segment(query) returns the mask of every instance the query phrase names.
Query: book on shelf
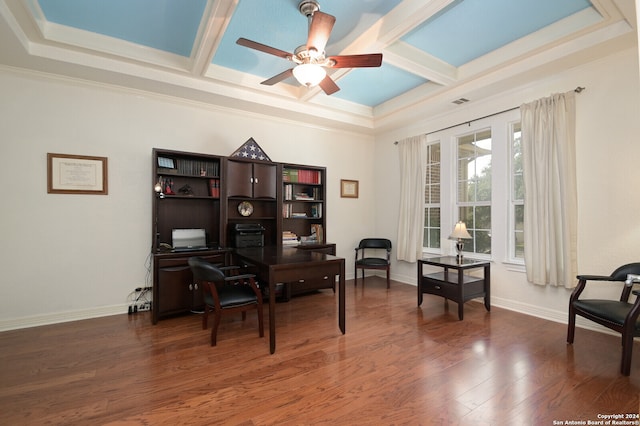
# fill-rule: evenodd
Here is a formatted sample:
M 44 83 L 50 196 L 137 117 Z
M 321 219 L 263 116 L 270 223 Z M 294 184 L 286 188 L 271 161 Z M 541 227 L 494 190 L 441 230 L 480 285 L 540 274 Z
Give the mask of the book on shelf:
M 314 200 L 313 196 L 303 192 L 300 192 L 295 194 L 295 200 L 304 201 L 312 201 Z
M 299 183 L 316 184 L 321 184 L 321 171 L 317 170 L 301 169 L 287 168 L 283 168 L 283 182 Z
M 219 176 L 219 162 L 194 159 L 178 158 L 176 162 L 176 169 L 178 174 L 193 176 Z
M 321 224 L 311 224 L 311 235 L 314 236 L 318 243 L 323 243 L 324 241 L 323 228 Z
M 283 245 L 296 245 L 299 243 L 298 238 L 298 236 L 294 233 L 290 231 L 283 231 L 282 236 L 282 241 Z
M 209 180 L 210 188 L 210 193 L 211 197 L 218 198 L 220 197 L 220 180 L 218 179 L 211 179 Z
M 321 218 L 322 216 L 322 205 L 318 203 L 314 203 L 311 207 L 311 217 L 314 218 Z

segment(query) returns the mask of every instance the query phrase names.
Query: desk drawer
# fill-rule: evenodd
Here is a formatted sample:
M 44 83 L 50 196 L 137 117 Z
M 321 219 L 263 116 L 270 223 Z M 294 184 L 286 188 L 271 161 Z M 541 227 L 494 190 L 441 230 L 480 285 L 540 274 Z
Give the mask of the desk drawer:
M 312 290 L 327 289 L 335 289 L 335 275 L 329 275 L 321 278 L 309 279 L 304 279 L 288 283 L 288 285 L 291 285 L 292 294 L 295 294 Z
M 431 280 L 427 277 L 423 277 L 421 285 L 422 293 L 425 293 L 437 295 L 450 299 L 455 299 L 457 296 L 457 284 L 453 284 L 440 281 Z

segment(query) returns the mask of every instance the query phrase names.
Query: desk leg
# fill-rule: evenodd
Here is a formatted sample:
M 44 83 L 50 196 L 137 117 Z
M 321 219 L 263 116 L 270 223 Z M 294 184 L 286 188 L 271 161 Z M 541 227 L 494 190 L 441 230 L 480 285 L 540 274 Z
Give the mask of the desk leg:
M 346 331 L 345 326 L 345 262 L 343 258 L 340 264 L 339 291 L 339 327 L 343 335 Z
M 490 266 L 485 266 L 484 271 L 484 277 L 485 293 L 484 304 L 487 311 L 490 311 Z
M 275 351 L 275 345 L 276 341 L 275 334 L 275 307 L 276 303 L 275 298 L 276 288 L 276 284 L 273 280 L 274 273 L 270 273 L 269 276 L 269 328 L 270 350 L 270 354 L 273 354 Z

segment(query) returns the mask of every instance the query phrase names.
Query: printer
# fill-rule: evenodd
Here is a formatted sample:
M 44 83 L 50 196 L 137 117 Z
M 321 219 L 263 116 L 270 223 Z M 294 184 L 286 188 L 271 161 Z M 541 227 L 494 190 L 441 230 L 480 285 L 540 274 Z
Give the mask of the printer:
M 265 229 L 260 223 L 238 223 L 233 226 L 232 230 L 234 245 L 236 248 L 259 247 L 264 247 L 264 233 Z

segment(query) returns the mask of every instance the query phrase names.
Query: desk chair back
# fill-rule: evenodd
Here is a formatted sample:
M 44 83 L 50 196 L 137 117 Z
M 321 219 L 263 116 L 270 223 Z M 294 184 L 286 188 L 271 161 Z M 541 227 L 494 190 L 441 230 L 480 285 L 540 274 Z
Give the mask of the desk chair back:
M 246 320 L 246 311 L 256 309 L 258 318 L 259 336 L 264 337 L 262 300 L 262 296 L 255 282 L 255 275 L 249 274 L 227 276 L 221 268 L 198 257 L 191 257 L 188 261 L 195 281 L 201 286 L 205 303 L 205 308 L 202 327 L 206 330 L 209 315 L 212 311 L 214 315 L 214 322 L 211 333 L 211 345 L 215 347 L 217 340 L 217 330 L 221 320 L 222 312 L 242 312 L 242 320 Z M 233 270 L 226 266 L 224 270 Z

